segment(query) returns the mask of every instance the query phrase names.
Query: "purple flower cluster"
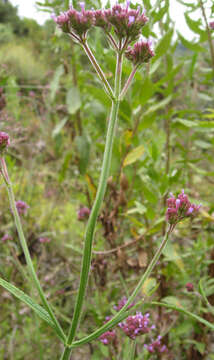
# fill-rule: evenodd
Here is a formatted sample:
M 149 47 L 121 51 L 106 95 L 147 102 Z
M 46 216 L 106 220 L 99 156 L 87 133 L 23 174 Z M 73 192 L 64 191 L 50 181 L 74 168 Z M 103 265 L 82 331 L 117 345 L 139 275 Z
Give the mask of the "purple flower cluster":
M 182 190 L 181 195 L 180 193 L 176 199 L 173 195 L 174 194 L 170 194 L 171 196 L 168 200 L 167 198 L 167 203 L 168 207 L 166 213 L 166 219 L 168 223 L 175 226 L 176 224 L 182 220 L 187 217 L 194 217 L 197 215 L 201 205 L 199 205 L 191 204 L 189 200 L 187 195 L 184 192 L 184 190 Z
M 149 345 L 144 344 L 146 345 L 143 346 L 147 349 L 148 352 L 152 353 L 156 352 L 157 353 L 163 353 L 168 351 L 167 347 L 165 346 L 167 345 L 162 345 L 161 342 L 162 337 L 160 336 L 158 336 L 157 340 L 151 341 L 153 342 Z
M 23 201 L 20 200 L 16 201 L 16 207 L 18 211 L 19 215 L 26 214 L 29 207 L 29 205 L 28 205 Z
M 126 39 L 127 43 L 136 40 L 140 34 L 142 28 L 146 23 L 149 19 L 145 16 L 145 12 L 142 12 L 140 7 L 136 10 L 129 8 L 130 2 L 131 1 L 127 1 L 126 5 L 122 6 L 121 4 L 117 4 L 112 7 L 112 9 L 102 10 L 95 11 L 95 26 L 99 26 L 105 29 L 109 29 L 113 26 L 114 31 L 119 40 Z
M 143 316 L 141 312 L 137 312 L 136 315 L 132 316 L 128 316 L 126 320 L 123 322 L 118 324 L 119 326 L 128 337 L 134 340 L 137 336 L 142 335 L 147 333 L 151 330 L 155 328 L 155 326 L 154 325 L 150 327 L 149 326 L 149 318 L 150 314 L 148 313 L 147 313 L 144 315 Z
M 95 26 L 103 28 L 105 32 L 110 32 L 112 27 L 115 34 L 120 41 L 124 40 L 126 45 L 138 38 L 141 33 L 141 29 L 149 19 L 145 16 L 145 11 L 142 11 L 140 5 L 137 10 L 129 8 L 130 2 L 128 0 L 124 6 L 118 3 L 111 8 L 107 9 L 91 10 L 85 10 L 85 6 L 83 2 L 79 2 L 82 11 L 78 11 L 72 7 L 67 11 L 57 16 L 53 14 L 52 18 L 65 33 L 70 33 L 77 40 L 81 41 L 85 39 L 87 32 L 91 27 Z
M 114 305 L 114 308 L 116 311 L 120 311 L 124 306 L 127 302 L 127 298 L 124 296 L 123 298 L 119 300 L 118 305 Z M 126 308 L 129 309 L 134 306 L 134 303 L 132 303 Z
M 187 291 L 190 292 L 194 291 L 194 286 L 191 282 L 187 282 L 189 283 L 186 283 L 185 288 L 186 286 Z
M 77 217 L 79 221 L 82 221 L 88 218 L 90 214 L 90 209 L 87 207 L 83 207 L 79 209 L 77 213 Z
M 8 134 L 4 132 L 0 132 L 0 153 L 2 153 L 10 144 L 10 139 Z
M 40 243 L 49 243 L 50 242 L 50 238 L 46 237 L 40 237 L 39 240 Z
M 12 240 L 12 237 L 8 234 L 4 234 L 6 235 L 3 235 L 2 239 L 1 237 L 2 242 L 5 242 L 9 240 Z
M 130 45 L 125 53 L 125 54 L 128 60 L 132 61 L 134 65 L 140 64 L 143 63 L 148 63 L 150 59 L 151 58 L 155 55 L 154 52 L 151 47 L 151 42 L 150 40 L 146 41 L 141 40 L 137 42 L 136 42 L 132 48 Z
M 99 338 L 99 339 L 104 345 L 115 344 L 117 342 L 117 338 L 116 331 L 114 330 L 110 330 L 102 334 Z
M 209 25 L 210 29 L 214 30 L 214 21 L 213 21 L 209 23 Z

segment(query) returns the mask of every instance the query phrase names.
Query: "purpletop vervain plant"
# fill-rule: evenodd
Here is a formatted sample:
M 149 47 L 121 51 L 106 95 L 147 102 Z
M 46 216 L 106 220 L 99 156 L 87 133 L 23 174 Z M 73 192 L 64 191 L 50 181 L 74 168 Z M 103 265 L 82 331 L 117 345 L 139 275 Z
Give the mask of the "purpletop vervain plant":
M 29 272 L 40 296 L 43 306 L 43 311 L 42 315 L 53 328 L 64 345 L 64 349 L 61 360 L 70 360 L 71 349 L 99 338 L 103 342 L 109 342 L 115 337 L 113 327 L 118 324 L 126 335 L 133 339 L 142 334 L 147 333 L 154 327 L 149 327 L 149 314 L 142 315 L 139 311 L 135 316 L 128 316 L 134 300 L 141 290 L 144 283 L 149 277 L 158 261 L 163 250 L 168 242 L 169 236 L 177 223 L 186 217 L 194 217 L 200 208 L 189 202 L 187 196 L 182 192 L 177 199 L 172 196 L 168 201 L 167 220 L 170 226 L 153 258 L 129 298 L 120 307 L 118 303 L 118 311 L 111 319 L 98 329 L 84 338 L 74 342 L 80 319 L 87 286 L 91 263 L 92 249 L 96 223 L 106 190 L 111 162 L 113 143 L 115 133 L 120 102 L 129 88 L 137 69 L 143 64 L 148 62 L 154 55 L 150 41 L 139 40 L 142 28 L 148 20 L 140 7 L 136 10 L 130 8 L 129 1 L 124 5 L 117 4 L 110 9 L 86 10 L 84 3 L 80 3 L 80 11 L 70 7 L 67 12 L 52 16 L 57 25 L 77 43 L 83 48 L 102 83 L 107 94 L 112 99 L 111 113 L 109 118 L 102 167 L 94 203 L 90 212 L 84 240 L 84 247 L 79 287 L 73 314 L 72 322 L 67 338 L 64 333 L 52 309 L 45 296 L 33 266 L 15 200 L 12 185 L 8 173 L 4 157 L 0 157 L 1 171 L 6 186 L 11 207 L 20 241 L 24 252 Z M 114 89 L 110 84 L 87 43 L 88 31 L 95 26 L 102 28 L 116 54 L 116 64 Z M 125 55 L 133 64 L 133 69 L 123 88 L 121 83 L 123 59 Z M 9 144 L 9 135 L 0 132 L 0 150 L 5 150 Z
M 10 144 L 10 139 L 8 134 L 4 132 L 0 132 L 0 153 L 2 154 L 7 148 Z

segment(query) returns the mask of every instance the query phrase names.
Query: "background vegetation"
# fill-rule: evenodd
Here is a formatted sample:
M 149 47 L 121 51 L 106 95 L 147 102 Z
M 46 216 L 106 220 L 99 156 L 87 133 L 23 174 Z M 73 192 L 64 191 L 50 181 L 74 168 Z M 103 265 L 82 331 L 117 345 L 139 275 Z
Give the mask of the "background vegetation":
M 84 335 L 103 323 L 106 317 L 114 312 L 113 306 L 126 294 L 130 293 L 152 256 L 165 231 L 166 200 L 170 191 L 179 192 L 183 187 L 192 200 L 203 205 L 199 215 L 193 222 L 185 221 L 179 225 L 156 270 L 142 290 L 148 301 L 155 300 L 184 307 L 210 321 L 214 321 L 214 251 L 213 234 L 214 208 L 213 195 L 214 173 L 213 161 L 214 153 L 214 111 L 213 104 L 214 54 L 213 35 L 208 25 L 214 15 L 214 5 L 209 7 L 206 1 L 179 2 L 185 5 L 185 21 L 194 34 L 194 40 L 185 40 L 185 34 L 176 31 L 169 10 L 169 0 L 144 0 L 144 4 L 150 21 L 143 29 L 143 36 L 152 36 L 155 41 L 155 58 L 136 74 L 134 82 L 120 108 L 119 121 L 106 197 L 98 222 L 86 305 L 83 314 L 80 335 Z M 1 129 L 9 133 L 12 141 L 7 160 L 17 199 L 24 201 L 31 207 L 22 219 L 29 247 L 39 278 L 64 328 L 70 324 L 79 278 L 85 220 L 78 221 L 78 210 L 83 207 L 91 207 L 96 191 L 104 146 L 104 135 L 108 118 L 110 103 L 82 50 L 58 30 L 51 19 L 40 27 L 33 19 L 19 19 L 16 9 L 9 3 L 0 2 L 0 115 Z M 0 358 L 13 360 L 58 359 L 62 351 L 51 330 L 26 307 L 1 288 L 0 331 Z M 205 326 L 177 312 L 158 307 L 149 307 L 151 318 L 156 327 L 154 337 L 160 334 L 169 350 L 167 354 L 157 355 L 157 359 L 214 359 L 214 336 Z M 4 185 L 0 187 L 1 205 L 0 211 L 1 227 L 0 276 L 37 298 L 27 278 L 25 262 L 12 218 Z M 128 340 L 121 332 L 117 351 L 97 341 L 74 351 L 72 359 L 128 359 Z M 113 54 L 100 31 L 95 30 L 88 40 L 111 83 L 115 63 Z M 51 12 L 66 9 L 68 1 L 55 0 L 38 2 L 42 10 Z M 150 357 L 143 346 L 148 337 L 141 336 L 137 341 L 137 359 L 146 359 Z M 124 78 L 131 71 L 131 65 L 126 61 L 123 72 Z M 98 1 L 87 1 L 87 7 L 100 7 Z M 194 285 L 194 291 L 188 292 L 185 285 L 190 282 Z M 193 15 L 200 8 L 200 16 L 196 21 Z M 200 294 L 202 286 L 206 297 Z M 43 237 L 51 241 L 40 242 Z

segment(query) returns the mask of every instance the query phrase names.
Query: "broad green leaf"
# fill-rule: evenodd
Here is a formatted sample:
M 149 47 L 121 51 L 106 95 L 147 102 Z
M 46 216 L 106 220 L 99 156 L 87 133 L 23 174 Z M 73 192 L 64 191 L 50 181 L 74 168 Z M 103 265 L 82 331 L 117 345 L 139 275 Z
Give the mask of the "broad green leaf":
M 6 281 L 1 278 L 0 279 L 0 285 L 16 297 L 27 305 L 33 310 L 37 313 L 38 316 L 48 323 L 51 327 L 55 329 L 55 326 L 47 311 L 42 307 L 34 302 L 34 300 L 30 297 L 24 293 L 24 292 L 17 288 L 13 285 Z
M 153 62 L 155 62 L 158 58 L 166 53 L 170 46 L 171 41 L 173 34 L 173 29 L 170 29 L 163 37 L 158 44 L 155 50 L 155 56 Z
M 64 73 L 64 69 L 63 65 L 59 65 L 56 70 L 53 78 L 50 84 L 50 101 L 53 102 L 55 98 L 55 96 L 59 86 L 60 78 L 63 74 Z
M 178 307 L 181 307 L 181 304 L 177 297 L 173 296 L 166 296 L 168 297 L 164 297 L 162 300 L 164 303 Z
M 201 47 L 199 44 L 195 43 L 194 43 L 191 41 L 186 40 L 178 31 L 178 35 L 180 40 L 184 47 L 190 50 L 190 51 L 197 52 L 201 52 L 205 51 L 205 48 Z
M 75 114 L 78 109 L 79 111 L 79 109 L 81 105 L 81 101 L 79 92 L 78 88 L 73 86 L 74 87 L 71 87 L 67 93 L 66 99 L 66 103 L 69 114 Z
M 65 117 L 57 124 L 52 133 L 52 136 L 53 138 L 57 136 L 60 132 L 66 123 L 68 119 L 68 117 Z
M 129 152 L 125 158 L 123 163 L 123 167 L 127 166 L 128 165 L 132 164 L 138 160 L 139 159 L 140 159 L 145 150 L 144 146 L 142 145 L 139 146 L 135 148 L 131 151 Z

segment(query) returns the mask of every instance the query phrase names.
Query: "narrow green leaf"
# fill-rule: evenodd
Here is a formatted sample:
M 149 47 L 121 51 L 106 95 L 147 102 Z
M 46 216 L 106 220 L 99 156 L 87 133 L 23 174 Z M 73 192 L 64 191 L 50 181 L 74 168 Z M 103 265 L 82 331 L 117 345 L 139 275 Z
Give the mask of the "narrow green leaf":
M 13 285 L 6 281 L 1 278 L 0 279 L 0 286 L 4 287 L 4 288 L 16 297 L 27 305 L 36 312 L 38 316 L 48 323 L 51 327 L 55 329 L 55 326 L 47 311 L 41 306 L 35 303 L 33 299 L 24 293 L 24 292 L 17 288 Z
M 198 44 L 191 41 L 186 40 L 178 31 L 178 35 L 180 40 L 184 47 L 190 50 L 190 51 L 197 52 L 202 52 L 206 50 L 206 49 L 202 47 Z
M 149 108 L 144 114 L 144 116 L 146 116 L 151 113 L 156 111 L 166 106 L 172 99 L 172 95 L 169 96 L 163 100 L 158 103 L 155 104 L 149 107 Z
M 57 124 L 52 133 L 52 137 L 55 138 L 60 132 L 66 123 L 68 119 L 68 117 L 65 117 Z
M 155 50 L 155 56 L 153 62 L 154 62 L 160 57 L 166 53 L 170 46 L 171 41 L 173 34 L 173 29 L 171 29 L 165 34 L 158 44 Z
M 50 101 L 53 102 L 55 98 L 56 93 L 58 89 L 59 85 L 60 78 L 64 72 L 64 68 L 63 65 L 59 65 L 61 66 L 58 66 L 56 70 L 53 78 L 50 84 Z
M 203 36 L 206 31 L 205 31 L 200 28 L 201 22 L 201 20 L 197 20 L 197 21 L 190 18 L 188 14 L 188 13 L 183 14 L 185 15 L 185 19 L 187 24 L 191 31 L 193 31 L 195 33 Z
M 163 303 L 157 302 L 153 302 L 150 304 L 155 305 L 162 306 L 170 309 L 175 310 L 184 314 L 201 323 L 202 323 L 212 330 L 214 331 L 214 324 L 211 323 L 207 321 L 199 316 L 194 314 L 187 310 L 181 307 L 178 307 L 174 305 L 170 304 Z
M 68 110 L 69 114 L 75 114 L 78 109 L 79 111 L 79 109 L 81 105 L 81 101 L 79 92 L 78 88 L 73 86 L 74 87 L 71 87 L 67 93 L 66 99 L 66 103 Z

